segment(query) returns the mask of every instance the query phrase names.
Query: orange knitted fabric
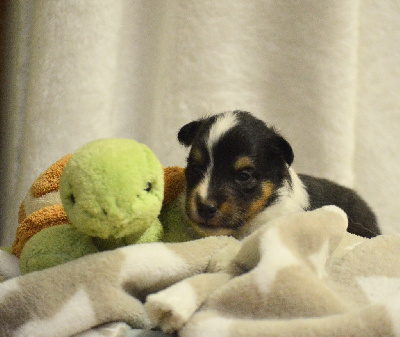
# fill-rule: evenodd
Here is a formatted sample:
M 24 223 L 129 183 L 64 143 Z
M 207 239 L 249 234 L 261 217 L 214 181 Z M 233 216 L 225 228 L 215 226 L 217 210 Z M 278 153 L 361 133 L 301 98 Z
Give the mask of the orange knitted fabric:
M 164 182 L 165 180 L 163 206 L 175 199 L 178 195 L 184 191 L 186 184 L 185 175 L 185 171 L 183 168 L 176 166 L 164 168 Z
M 36 233 L 45 228 L 69 222 L 61 204 L 50 204 L 54 198 L 49 197 L 52 192 L 58 193 L 59 182 L 63 169 L 70 159 L 72 155 L 68 154 L 53 164 L 33 182 L 27 196 L 21 205 L 18 216 L 18 220 L 19 224 L 17 230 L 15 240 L 12 247 L 12 253 L 18 257 L 19 257 L 23 247 L 28 240 Z M 26 205 L 25 203 L 32 204 L 34 200 L 40 200 L 41 204 L 43 207 L 28 214 L 26 210 L 31 208 L 30 205 Z

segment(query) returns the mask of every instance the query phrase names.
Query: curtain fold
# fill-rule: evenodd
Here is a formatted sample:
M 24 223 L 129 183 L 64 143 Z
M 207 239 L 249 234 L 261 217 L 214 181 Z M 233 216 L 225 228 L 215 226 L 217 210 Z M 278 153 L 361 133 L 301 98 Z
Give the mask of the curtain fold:
M 297 171 L 329 178 L 357 189 L 376 211 L 384 232 L 400 232 L 399 213 L 397 209 L 400 180 L 400 162 L 398 132 L 400 128 L 400 5 L 397 0 L 372 1 L 343 0 L 323 1 L 315 0 L 293 1 L 200 1 L 59 0 L 13 1 L 9 7 L 8 28 L 7 91 L 2 104 L 5 112 L 2 124 L 2 179 L 1 204 L 2 244 L 10 244 L 15 234 L 18 208 L 35 177 L 63 155 L 74 152 L 81 145 L 96 138 L 115 137 L 133 138 L 150 146 L 164 165 L 184 165 L 186 152 L 177 142 L 176 133 L 183 124 L 207 114 L 234 109 L 248 110 L 280 130 L 293 146 L 295 154 L 294 166 Z

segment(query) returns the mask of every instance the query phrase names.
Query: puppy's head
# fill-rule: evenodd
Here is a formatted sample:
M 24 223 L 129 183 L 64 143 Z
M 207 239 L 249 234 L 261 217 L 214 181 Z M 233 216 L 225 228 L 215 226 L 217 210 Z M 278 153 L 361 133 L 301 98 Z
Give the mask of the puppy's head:
M 239 111 L 223 113 L 189 123 L 181 128 L 178 134 L 178 139 L 182 144 L 191 148 L 187 161 L 186 174 L 187 185 L 186 212 L 196 231 L 203 236 L 216 235 L 230 235 L 234 236 L 238 229 L 245 227 L 254 217 L 275 201 L 277 196 L 276 191 L 289 176 L 288 169 L 292 162 L 294 157 L 292 149 L 288 142 L 272 128 L 267 127 L 265 123 L 246 112 Z

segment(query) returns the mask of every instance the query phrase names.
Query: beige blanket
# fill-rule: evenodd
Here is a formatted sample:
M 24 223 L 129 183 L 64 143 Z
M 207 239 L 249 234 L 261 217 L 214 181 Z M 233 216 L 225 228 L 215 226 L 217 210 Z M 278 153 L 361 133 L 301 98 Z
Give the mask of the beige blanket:
M 299 213 L 271 221 L 242 242 L 226 237 L 211 237 L 190 242 L 171 244 L 157 243 L 128 246 L 117 250 L 94 254 L 57 267 L 0 282 L 0 336 L 58 336 L 70 336 L 108 322 L 120 321 L 129 323 L 132 327 L 161 329 L 167 332 L 178 332 L 179 336 L 247 337 L 256 336 L 363 336 L 400 336 L 400 235 L 384 235 L 368 240 L 346 233 L 347 219 L 344 213 L 333 205 L 310 212 Z M 0 270 L 6 270 L 7 259 L 0 259 Z

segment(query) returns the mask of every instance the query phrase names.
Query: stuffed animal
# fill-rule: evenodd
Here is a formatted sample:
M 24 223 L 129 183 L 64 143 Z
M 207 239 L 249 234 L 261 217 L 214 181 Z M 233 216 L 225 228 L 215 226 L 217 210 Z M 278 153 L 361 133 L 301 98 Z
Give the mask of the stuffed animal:
M 196 237 L 191 230 L 182 208 L 182 197 L 185 185 L 184 170 L 178 167 L 172 167 L 163 169 L 159 161 L 148 147 L 133 140 L 121 139 L 105 139 L 88 143 L 73 154 L 65 157 L 53 165 L 35 181 L 21 206 L 19 214 L 19 225 L 13 247 L 13 253 L 20 257 L 20 268 L 22 273 L 39 270 L 75 259 L 84 255 L 129 244 L 159 241 L 185 241 Z M 161 212 L 162 225 L 158 217 Z

